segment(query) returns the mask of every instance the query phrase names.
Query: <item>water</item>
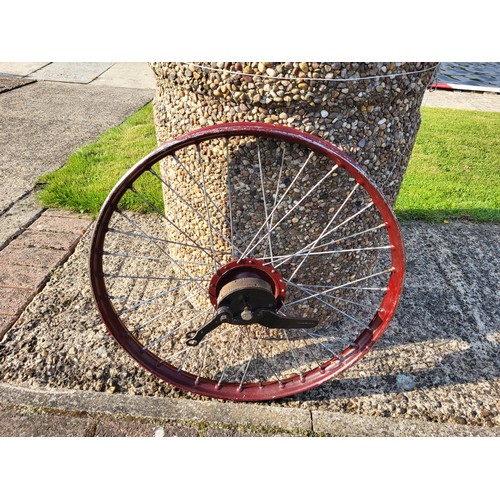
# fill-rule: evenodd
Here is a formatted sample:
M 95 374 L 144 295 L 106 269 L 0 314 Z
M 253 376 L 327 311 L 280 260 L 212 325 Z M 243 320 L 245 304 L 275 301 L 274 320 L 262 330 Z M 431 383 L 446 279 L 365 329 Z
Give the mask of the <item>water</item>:
M 437 78 L 438 82 L 483 86 L 491 86 L 500 87 L 500 62 L 442 62 L 439 68 Z

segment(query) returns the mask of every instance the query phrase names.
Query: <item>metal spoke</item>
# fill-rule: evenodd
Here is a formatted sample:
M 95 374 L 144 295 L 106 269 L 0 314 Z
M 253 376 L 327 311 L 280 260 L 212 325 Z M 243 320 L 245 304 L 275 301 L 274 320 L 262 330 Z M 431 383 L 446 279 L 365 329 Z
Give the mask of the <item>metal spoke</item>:
M 284 332 L 287 342 L 289 346 L 289 351 L 291 354 L 294 360 L 297 367 L 297 373 L 298 373 L 301 380 L 303 380 L 304 376 L 302 371 L 301 368 L 300 362 L 298 358 L 295 354 L 296 348 L 292 346 L 290 339 L 286 330 L 285 329 L 281 330 Z M 285 317 L 287 316 L 281 309 L 278 313 L 278 314 Z M 287 310 L 287 306 L 284 304 L 282 308 L 283 310 Z
M 165 243 L 171 245 L 171 244 L 193 248 L 202 249 L 198 244 L 188 244 L 176 241 L 163 239 L 163 238 L 154 237 L 149 235 L 144 236 L 136 233 L 119 230 L 112 228 L 108 228 L 108 232 L 120 234 L 130 237 L 135 237 L 150 240 L 152 241 Z M 209 252 L 209 249 L 205 248 L 203 249 Z M 224 251 L 219 253 L 224 254 Z M 119 213 L 118 208 L 117 211 Z
M 198 155 L 199 164 L 201 175 L 202 180 L 203 192 L 205 207 L 207 215 L 207 220 L 209 228 L 210 245 L 212 251 L 214 266 L 214 270 L 216 273 L 220 264 L 216 259 L 215 256 L 215 251 L 213 234 L 212 227 L 208 205 L 207 193 L 205 181 L 204 171 L 201 152 L 201 146 L 197 142 L 196 147 Z
M 295 363 L 297 367 L 297 371 L 298 373 L 301 377 L 302 379 L 303 375 L 302 370 L 301 370 L 299 361 L 296 355 L 295 354 L 295 350 L 296 350 L 292 345 L 287 332 L 284 328 L 283 331 L 286 339 L 289 346 L 289 350 Z
M 119 278 L 124 279 L 146 279 L 150 280 L 171 281 L 185 281 L 185 278 L 167 277 L 140 276 L 136 275 L 115 275 L 103 273 L 103 277 L 115 279 Z M 210 281 L 207 279 L 193 279 L 192 282 L 197 282 L 195 281 L 201 282 Z
M 279 260 L 283 261 L 275 265 L 276 268 L 293 258 L 304 256 L 308 257 L 311 256 L 327 255 L 341 253 L 359 252 L 363 251 L 380 250 L 389 249 L 393 248 L 389 245 L 385 246 L 360 248 L 356 248 L 337 250 L 317 252 L 307 253 L 300 253 L 278 256 L 274 257 L 275 261 Z M 266 257 L 262 257 L 261 260 L 270 260 Z
M 321 346 L 333 356 L 337 355 L 336 354 L 335 352 L 331 350 L 328 346 L 326 346 L 322 340 L 319 339 L 324 338 L 326 338 L 325 337 L 318 334 L 314 334 L 305 330 L 304 333 L 313 341 L 315 346 L 316 345 L 321 344 Z
M 200 310 L 193 307 L 191 308 L 182 308 L 178 306 L 186 302 L 199 295 L 200 291 L 197 291 L 182 300 L 178 305 L 170 306 L 167 310 L 163 311 L 159 314 L 150 319 L 146 322 L 136 327 L 134 331 L 137 332 L 143 331 L 146 326 L 160 318 L 164 316 L 170 312 L 175 309 L 178 310 L 190 310 L 195 313 Z
M 308 297 L 303 298 L 299 299 L 287 304 L 289 306 L 299 303 L 306 300 L 309 300 L 318 296 L 325 295 L 325 294 L 338 289 L 343 288 L 355 283 L 359 282 L 364 281 L 373 277 L 380 276 L 380 275 L 393 272 L 394 268 L 391 268 L 386 270 L 367 276 L 360 278 L 344 284 L 335 286 L 330 288 L 323 292 L 316 293 Z
M 225 242 L 229 244 L 232 249 L 233 243 L 221 232 L 212 224 L 209 216 L 206 218 L 195 208 L 186 200 L 173 188 L 157 173 L 151 168 L 148 170 L 157 178 L 170 190 L 194 213 L 202 220 L 208 224 L 209 228 L 218 234 Z M 241 250 L 235 247 L 240 253 Z M 207 208 L 207 203 L 205 203 L 205 204 Z
M 122 253 L 113 253 L 104 251 L 100 253 L 103 255 L 114 257 L 132 258 L 137 259 L 147 260 L 161 262 L 171 262 L 170 260 L 166 259 L 152 257 Z M 182 260 L 177 260 L 177 262 L 192 265 L 203 266 L 201 267 L 211 266 L 211 264 L 207 263 L 198 262 L 194 262 Z
M 247 339 L 252 349 L 251 357 L 248 362 L 246 366 L 245 371 L 240 382 L 239 388 L 241 390 L 250 364 L 254 359 L 257 352 L 262 360 L 266 365 L 277 379 L 281 383 L 279 376 L 269 363 L 266 358 L 262 356 L 262 355 L 258 349 L 258 346 L 261 340 L 261 337 L 257 336 L 257 340 L 255 345 L 251 340 L 247 332 L 247 328 L 245 325 L 242 329 L 243 334 Z
M 226 166 L 227 178 L 228 200 L 229 221 L 230 225 L 230 235 L 232 254 L 233 259 L 235 255 L 234 249 L 236 248 L 234 244 L 234 235 L 233 220 L 232 205 L 231 182 L 231 178 L 229 164 L 229 139 L 230 138 L 226 137 Z M 240 253 L 242 251 L 238 250 Z
M 304 195 L 302 197 L 299 201 L 294 204 L 292 208 L 287 211 L 283 217 L 270 228 L 271 232 L 292 213 L 313 191 L 333 173 L 339 167 L 336 165 L 326 174 Z M 251 252 L 265 239 L 267 235 L 263 235 L 250 249 L 251 250 L 246 251 L 244 255 L 246 255 Z
M 164 255 L 166 255 L 169 260 L 192 280 L 194 280 L 190 273 L 189 273 L 169 255 L 163 248 L 153 241 L 153 242 Z M 116 212 L 118 213 L 133 226 L 147 236 L 147 233 L 134 221 L 130 218 L 125 215 L 119 208 L 115 208 Z M 195 285 L 196 285 L 208 295 L 208 291 L 196 282 L 195 281 Z
M 118 317 L 119 316 L 136 309 L 145 304 L 150 303 L 155 300 L 166 295 L 175 291 L 191 283 L 191 281 L 187 281 L 187 282 L 170 289 L 162 292 L 146 300 L 143 300 L 126 309 L 116 313 Z M 200 292 L 205 290 L 202 287 L 202 291 L 198 290 L 198 293 L 202 293 Z M 203 276 L 210 274 L 211 273 L 206 273 Z
M 190 178 L 195 184 L 197 186 L 201 193 L 203 193 L 203 189 L 202 187 L 189 170 L 177 156 L 175 152 L 171 157 L 176 161 L 179 166 L 187 173 Z M 213 200 L 207 192 L 206 194 L 207 198 L 211 203 L 217 211 L 223 218 L 223 220 L 227 220 L 225 215 L 218 206 Z
M 143 196 L 132 186 L 128 189 L 135 194 L 147 204 L 163 218 L 184 236 L 189 239 L 192 243 L 196 245 L 196 248 L 202 251 L 206 254 L 212 259 L 216 262 L 215 255 L 213 248 L 211 249 L 212 253 L 197 245 L 194 239 L 189 236 L 186 232 L 181 229 L 156 207 L 152 204 Z
M 276 190 L 274 197 L 274 201 L 273 206 L 271 210 L 270 224 L 272 225 L 274 216 L 275 209 L 277 205 L 278 195 L 280 187 L 280 184 L 282 173 L 284 163 L 285 153 L 285 147 L 283 147 L 282 157 L 281 160 L 279 172 L 277 181 Z
M 310 292 L 306 289 L 302 288 L 303 292 L 310 294 L 310 298 L 314 298 L 348 318 L 367 329 L 371 330 L 371 326 L 367 325 L 358 319 L 350 315 L 344 311 L 323 300 L 320 296 L 325 296 L 325 293 L 317 294 Z M 289 306 L 298 302 L 298 301 L 287 304 Z M 303 300 L 305 299 L 300 299 Z
M 336 240 L 333 240 L 329 242 L 319 245 L 315 248 L 321 248 L 319 247 L 327 246 L 333 244 L 338 244 L 338 243 L 347 239 L 355 237 L 369 232 L 377 230 L 382 228 L 386 228 L 386 225 L 387 224 L 383 223 L 375 227 L 346 236 Z
M 371 304 L 366 304 L 353 301 L 342 298 L 335 295 L 325 294 L 325 296 L 339 301 L 348 303 L 362 307 L 372 310 L 374 306 Z M 309 285 L 296 284 L 286 279 L 285 278 L 285 282 L 289 285 L 296 288 L 306 290 L 312 293 L 314 293 L 314 291 L 310 290 Z
M 269 215 L 270 218 L 274 213 L 287 194 L 293 186 L 305 167 L 308 163 L 314 152 L 311 152 L 308 157 L 295 176 L 286 190 L 281 197 L 278 203 L 276 203 L 273 209 Z M 248 253 L 252 251 L 255 246 L 250 249 L 250 247 L 264 227 L 266 227 L 268 221 L 267 218 L 254 236 L 240 258 L 241 259 L 245 257 Z
M 205 337 L 196 347 L 192 346 L 188 346 L 181 350 L 171 355 L 164 358 L 163 362 L 168 362 L 180 355 L 184 353 L 188 354 L 194 350 L 192 349 L 197 349 L 204 343 L 208 342 L 209 337 L 212 341 L 224 334 L 230 331 L 230 329 L 225 330 L 221 330 L 214 334 L 210 336 Z M 181 367 L 185 361 L 187 354 L 186 357 L 183 361 L 181 365 L 177 368 L 180 372 Z
M 201 374 L 205 365 L 207 351 L 208 349 L 208 342 L 205 342 L 202 348 L 203 350 L 203 356 L 201 356 L 202 360 L 201 366 L 199 366 L 198 373 L 197 377 L 195 381 L 195 384 L 199 383 L 200 377 L 201 379 Z M 201 349 L 198 349 L 198 361 L 199 359 L 201 354 Z M 198 363 L 198 365 L 200 365 L 199 360 Z
M 360 210 L 345 220 L 340 224 L 336 226 L 332 229 L 327 232 L 323 237 L 325 237 L 332 233 L 362 213 L 374 204 L 371 202 L 364 207 Z M 296 255 L 308 250 L 309 246 L 310 248 L 311 243 L 304 247 L 296 253 L 291 255 L 289 258 L 291 258 Z M 285 263 L 290 259 L 287 259 L 280 263 L 275 267 L 278 267 Z
M 261 158 L 260 145 L 258 137 L 257 140 L 257 150 L 259 167 L 261 188 L 263 200 L 265 221 L 269 220 L 267 206 L 263 174 Z M 271 237 L 271 230 L 268 222 L 267 222 L 268 238 L 268 242 L 271 264 L 273 263 L 273 255 Z
M 142 347 L 143 350 L 146 350 L 164 340 L 167 338 L 172 336 L 177 332 L 183 327 L 190 323 L 194 320 L 210 311 L 212 309 L 207 309 L 205 310 L 200 312 L 195 316 L 184 322 L 173 330 L 172 330 L 166 334 L 163 335 L 157 339 Z
M 355 186 L 348 195 L 344 201 L 338 209 L 334 214 L 319 236 L 310 244 L 310 248 L 307 254 L 303 258 L 300 263 L 296 267 L 289 279 L 292 280 L 303 264 L 307 259 L 318 243 L 324 236 L 333 222 L 334 222 L 338 215 L 344 207 L 360 185 L 356 182 Z
M 220 386 L 223 380 L 226 371 L 230 361 L 233 357 L 233 353 L 235 348 L 239 341 L 242 334 L 241 329 L 238 329 L 238 334 L 235 338 L 233 342 L 229 353 L 226 359 L 226 363 L 225 364 L 221 375 L 217 383 L 217 386 Z
M 245 331 L 246 327 L 241 328 L 243 329 L 240 328 L 244 333 L 252 349 L 252 353 L 250 358 L 247 363 L 243 374 L 239 385 L 239 390 L 241 390 L 250 364 L 254 357 L 256 348 L 251 342 L 248 336 Z

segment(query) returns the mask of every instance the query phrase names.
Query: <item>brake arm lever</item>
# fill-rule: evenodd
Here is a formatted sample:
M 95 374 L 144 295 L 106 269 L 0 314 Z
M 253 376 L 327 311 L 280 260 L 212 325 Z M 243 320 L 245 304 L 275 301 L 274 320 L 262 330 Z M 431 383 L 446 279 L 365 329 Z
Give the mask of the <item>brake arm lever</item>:
M 299 318 L 279 316 L 275 311 L 268 309 L 258 309 L 253 312 L 254 317 L 253 318 L 256 323 L 269 328 L 291 329 L 308 328 L 313 328 L 318 325 L 319 321 L 315 319 L 303 318 Z
M 211 320 L 198 330 L 191 331 L 186 334 L 187 339 L 186 344 L 190 346 L 197 346 L 206 335 L 213 330 L 222 324 L 226 322 L 230 322 L 233 318 L 231 311 L 227 307 L 222 307 L 217 310 L 217 314 Z
M 251 319 L 244 320 L 240 317 L 234 318 L 229 308 L 222 307 L 217 310 L 217 314 L 206 324 L 197 330 L 190 331 L 186 335 L 187 340 L 186 343 L 190 346 L 197 346 L 206 335 L 223 323 L 230 323 L 236 325 L 247 325 L 256 323 L 269 328 L 292 329 L 309 328 L 313 328 L 317 326 L 319 321 L 315 319 L 287 317 L 279 316 L 274 310 L 262 308 L 254 310 Z

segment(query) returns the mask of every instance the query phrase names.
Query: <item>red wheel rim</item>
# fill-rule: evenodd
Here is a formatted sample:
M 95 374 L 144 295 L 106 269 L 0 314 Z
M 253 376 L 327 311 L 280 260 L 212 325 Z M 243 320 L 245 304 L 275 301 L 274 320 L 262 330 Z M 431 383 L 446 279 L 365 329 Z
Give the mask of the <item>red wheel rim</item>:
M 101 317 L 109 332 L 129 355 L 145 368 L 159 378 L 181 389 L 214 398 L 251 401 L 267 400 L 287 397 L 314 388 L 339 375 L 365 355 L 381 337 L 395 313 L 402 290 L 404 277 L 404 250 L 398 223 L 392 210 L 377 187 L 350 157 L 330 143 L 313 135 L 280 125 L 257 123 L 226 123 L 192 131 L 164 144 L 137 163 L 127 172 L 112 190 L 104 203 L 96 222 L 91 244 L 89 262 L 90 278 L 95 301 Z M 304 377 L 297 375 L 284 380 L 261 383 L 247 383 L 241 387 L 236 383 L 225 383 L 219 386 L 210 379 L 200 378 L 176 368 L 142 347 L 118 316 L 109 298 L 104 279 L 102 251 L 104 240 L 112 214 L 125 192 L 142 173 L 164 158 L 183 148 L 208 140 L 234 136 L 265 137 L 299 144 L 334 161 L 361 185 L 369 195 L 384 220 L 391 248 L 392 269 L 384 297 L 378 310 L 369 324 L 370 330 L 364 328 L 356 340 L 356 346 L 348 347 L 338 356 L 316 368 L 307 372 Z

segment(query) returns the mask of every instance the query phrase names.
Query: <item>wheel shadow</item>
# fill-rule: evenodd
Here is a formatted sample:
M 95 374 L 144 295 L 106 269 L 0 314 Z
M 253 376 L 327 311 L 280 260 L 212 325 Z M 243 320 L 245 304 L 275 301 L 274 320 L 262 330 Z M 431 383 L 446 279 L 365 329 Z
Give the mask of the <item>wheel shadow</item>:
M 498 381 L 498 390 L 500 396 L 500 327 L 497 316 L 485 303 L 479 319 L 471 310 L 461 310 L 453 300 L 452 291 L 446 288 L 440 289 L 430 288 L 408 288 L 403 294 L 399 308 L 393 321 L 374 348 L 342 375 L 316 388 L 286 399 L 302 401 L 318 401 L 348 399 L 364 396 L 401 393 L 413 390 L 427 391 L 435 388 Z M 269 359 L 270 363 L 280 364 L 284 358 L 279 355 Z M 303 347 L 295 352 L 299 358 L 306 356 L 307 348 Z

